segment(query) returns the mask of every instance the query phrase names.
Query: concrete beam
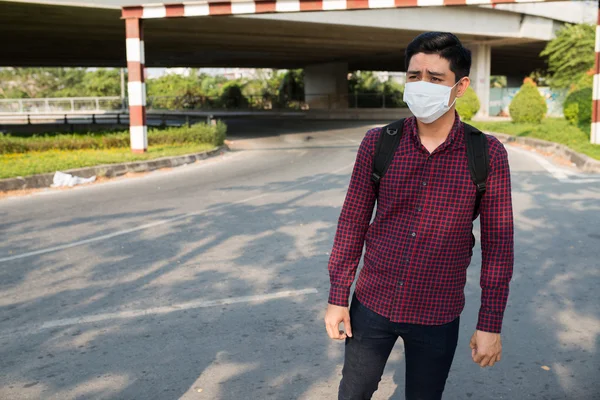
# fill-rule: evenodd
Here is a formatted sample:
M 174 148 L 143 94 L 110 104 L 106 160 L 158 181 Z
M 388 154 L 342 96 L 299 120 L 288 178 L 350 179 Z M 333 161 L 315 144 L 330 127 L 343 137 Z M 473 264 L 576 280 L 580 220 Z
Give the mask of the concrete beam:
M 479 7 L 427 7 L 423 8 L 388 9 L 376 10 L 336 11 L 320 12 L 248 15 L 241 15 L 233 17 L 240 19 L 257 19 L 300 22 L 325 23 L 332 25 L 350 25 L 358 27 L 384 28 L 419 32 L 428 31 L 448 31 L 460 35 L 471 35 L 479 37 L 502 38 L 518 38 L 547 41 L 552 39 L 555 25 L 552 19 L 543 17 L 522 15 L 511 12 Z

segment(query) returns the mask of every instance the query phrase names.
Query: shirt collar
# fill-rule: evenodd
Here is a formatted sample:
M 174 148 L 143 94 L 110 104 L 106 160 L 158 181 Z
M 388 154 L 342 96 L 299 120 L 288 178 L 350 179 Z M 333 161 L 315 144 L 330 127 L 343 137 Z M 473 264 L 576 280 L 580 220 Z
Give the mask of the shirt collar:
M 450 148 L 453 149 L 459 148 L 464 145 L 464 140 L 462 139 L 464 130 L 464 125 L 457 111 L 455 111 L 455 120 L 450 132 L 446 140 L 436 151 L 437 152 L 443 151 Z M 419 148 L 421 148 L 421 142 L 418 133 L 417 119 L 414 116 L 408 119 L 408 132 L 412 139 L 414 144 Z

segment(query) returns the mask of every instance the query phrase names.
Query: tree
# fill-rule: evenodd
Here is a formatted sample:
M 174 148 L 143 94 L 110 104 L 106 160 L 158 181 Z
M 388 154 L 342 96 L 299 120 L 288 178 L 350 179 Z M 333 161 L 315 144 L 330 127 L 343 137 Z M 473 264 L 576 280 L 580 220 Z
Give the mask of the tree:
M 352 73 L 348 83 L 349 87 L 349 104 L 352 108 L 356 105 L 360 108 L 379 108 L 383 106 L 384 102 L 383 98 L 385 93 L 385 107 L 407 107 L 403 100 L 403 86 L 396 82 L 390 79 L 383 82 L 371 71 L 357 71 Z
M 81 82 L 85 73 L 85 69 L 75 68 L 3 68 L 0 74 L 0 97 L 9 98 L 27 98 L 56 97 L 58 92 L 66 88 L 75 86 Z
M 540 55 L 548 58 L 548 64 L 550 75 L 549 83 L 552 88 L 568 88 L 594 67 L 595 27 L 589 24 L 567 24 L 557 32 L 556 38 L 549 42 L 544 50 Z
M 507 77 L 505 76 L 491 76 L 490 79 L 490 86 L 493 88 L 503 88 L 507 87 Z
M 120 96 L 120 71 L 116 69 L 105 69 L 87 70 L 83 68 L 5 68 L 0 70 L 0 97 L 9 98 L 32 98 L 55 97 L 82 97 L 105 96 Z
M 291 70 L 286 72 L 281 81 L 278 90 L 278 102 L 280 106 L 286 106 L 289 102 L 296 101 L 304 101 L 304 74 L 303 70 Z

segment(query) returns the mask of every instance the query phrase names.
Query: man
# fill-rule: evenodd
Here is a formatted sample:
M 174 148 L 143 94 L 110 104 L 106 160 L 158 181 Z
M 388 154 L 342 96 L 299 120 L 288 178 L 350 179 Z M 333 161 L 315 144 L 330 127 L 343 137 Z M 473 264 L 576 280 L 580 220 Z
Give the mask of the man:
M 471 260 L 474 237 L 472 233 L 474 213 L 481 217 L 482 266 L 481 277 L 482 297 L 476 330 L 471 339 L 472 359 L 482 367 L 492 366 L 501 359 L 501 328 L 513 266 L 513 223 L 510 176 L 506 149 L 496 138 L 487 135 L 489 162 L 487 188 L 477 212 L 475 208 L 477 189 L 471 179 L 465 145 L 464 126 L 455 110 L 455 100 L 464 94 L 470 83 L 471 54 L 452 33 L 429 32 L 416 37 L 406 49 L 407 82 L 404 97 L 415 117 L 406 119 L 401 139 L 388 171 L 377 186 L 371 179 L 375 149 L 381 128 L 368 131 L 360 146 L 347 195 L 341 213 L 329 263 L 331 287 L 325 321 L 328 334 L 332 339 L 345 340 L 345 359 L 339 391 L 339 400 L 370 399 L 377 388 L 390 353 L 398 337 L 404 340 L 406 367 L 405 395 L 407 400 L 432 400 L 441 398 L 458 341 L 459 317 L 463 309 L 467 267 Z M 364 265 L 359 275 L 351 306 L 348 311 L 349 294 L 362 253 L 365 244 Z M 376 200 L 377 209 L 375 219 L 370 223 Z M 339 329 L 340 322 L 344 324 L 345 332 Z

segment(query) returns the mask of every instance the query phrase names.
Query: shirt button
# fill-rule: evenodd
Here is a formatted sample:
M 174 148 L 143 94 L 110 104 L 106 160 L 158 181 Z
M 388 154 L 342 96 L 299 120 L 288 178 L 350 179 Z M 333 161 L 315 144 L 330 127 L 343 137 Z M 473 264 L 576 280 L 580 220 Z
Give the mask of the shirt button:
M 421 212 L 422 210 L 421 206 L 420 208 L 419 206 L 417 209 L 418 212 Z
M 403 286 L 404 284 L 403 280 L 402 282 L 401 280 L 399 283 L 399 286 Z
M 416 237 L 416 232 L 412 232 L 411 235 L 412 237 Z
M 423 186 L 426 186 L 427 184 L 426 180 L 425 182 L 424 180 L 422 183 Z

